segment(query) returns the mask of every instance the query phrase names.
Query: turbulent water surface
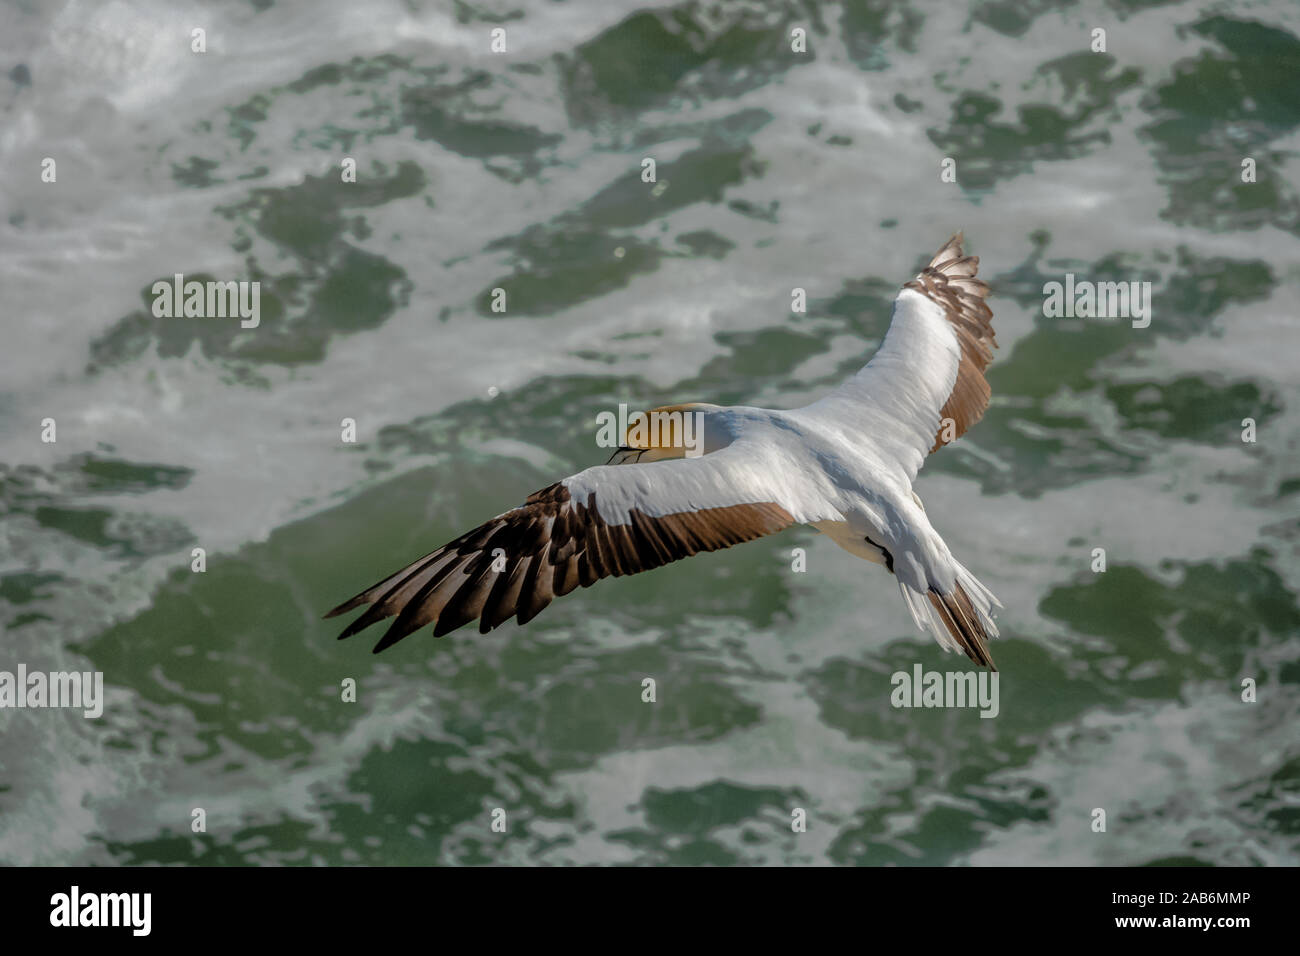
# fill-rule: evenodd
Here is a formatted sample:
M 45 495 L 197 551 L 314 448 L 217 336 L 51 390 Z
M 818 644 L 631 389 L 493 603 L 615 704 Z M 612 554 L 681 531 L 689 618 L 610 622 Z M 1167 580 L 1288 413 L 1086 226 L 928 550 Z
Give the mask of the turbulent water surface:
M 0 669 L 102 671 L 107 702 L 99 720 L 67 710 L 0 710 L 0 863 L 325 863 L 1296 864 L 1300 821 L 1300 521 L 1300 331 L 1300 9 L 1292 3 L 1030 2 L 457 2 L 11 0 L 0 7 L 0 371 Z M 569 595 L 525 628 L 414 637 L 376 658 L 372 633 L 342 643 L 321 611 L 548 483 L 609 456 L 594 443 L 598 412 L 692 400 L 796 407 L 859 367 L 884 334 L 895 289 L 958 227 L 993 285 L 998 341 L 988 416 L 957 445 L 930 458 L 917 489 L 954 552 L 1002 599 L 1000 714 L 891 707 L 894 672 L 966 667 L 914 629 L 891 577 L 805 528 Z M 260 324 L 153 316 L 154 282 L 186 278 L 260 281 Z M 1151 322 L 1045 317 L 1043 285 L 1064 277 L 1151 282 Z

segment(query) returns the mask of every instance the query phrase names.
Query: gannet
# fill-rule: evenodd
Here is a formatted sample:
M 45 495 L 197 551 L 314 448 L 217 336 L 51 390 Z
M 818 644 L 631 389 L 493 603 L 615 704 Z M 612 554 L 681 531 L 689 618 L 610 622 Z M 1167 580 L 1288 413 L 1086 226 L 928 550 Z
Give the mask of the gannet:
M 369 605 L 338 637 L 346 638 L 385 618 L 397 616 L 373 649 L 376 654 L 430 623 L 436 638 L 476 620 L 483 634 L 513 617 L 523 625 L 560 596 L 604 578 L 644 572 L 690 556 L 747 542 L 798 524 L 811 525 L 854 556 L 881 564 L 892 573 L 918 629 L 931 632 L 945 650 L 964 652 L 975 663 L 996 670 L 987 645 L 998 633 L 991 610 L 1002 603 L 956 559 L 930 521 L 912 485 L 926 457 L 963 434 L 983 416 L 991 395 L 984 374 L 996 345 L 986 283 L 977 278 L 978 257 L 964 255 L 959 232 L 897 293 L 888 332 L 867 365 L 830 393 L 802 408 L 786 410 L 694 403 L 651 410 L 695 415 L 703 425 L 702 453 L 687 454 L 686 442 L 631 429 L 608 463 L 587 469 L 531 494 L 524 502 L 411 563 L 326 613 L 327 618 Z

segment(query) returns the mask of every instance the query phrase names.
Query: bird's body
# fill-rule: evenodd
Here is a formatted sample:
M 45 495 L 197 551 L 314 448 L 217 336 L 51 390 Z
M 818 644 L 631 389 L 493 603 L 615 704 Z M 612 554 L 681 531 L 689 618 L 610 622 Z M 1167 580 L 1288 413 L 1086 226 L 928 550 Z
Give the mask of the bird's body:
M 992 668 L 986 641 L 998 633 L 991 614 L 997 600 L 952 554 L 930 522 L 912 486 L 925 457 L 978 421 L 988 403 L 989 389 L 983 377 L 994 343 L 986 285 L 975 277 L 979 259 L 965 256 L 955 235 L 898 295 L 889 332 L 868 365 L 830 394 L 803 408 L 788 410 L 697 404 L 670 407 L 702 424 L 703 454 L 691 457 L 679 447 L 648 443 L 620 448 L 616 463 L 592 467 L 532 495 L 527 501 L 405 568 L 335 609 L 327 617 L 368 603 L 371 607 L 339 636 L 346 637 L 385 617 L 398 616 L 374 650 L 379 651 L 430 622 L 437 636 L 477 619 L 484 633 L 514 615 L 523 624 L 558 596 L 600 578 L 640 572 L 698 553 L 739 544 L 798 523 L 813 525 L 849 553 L 885 566 L 896 578 L 913 618 L 945 647 Z

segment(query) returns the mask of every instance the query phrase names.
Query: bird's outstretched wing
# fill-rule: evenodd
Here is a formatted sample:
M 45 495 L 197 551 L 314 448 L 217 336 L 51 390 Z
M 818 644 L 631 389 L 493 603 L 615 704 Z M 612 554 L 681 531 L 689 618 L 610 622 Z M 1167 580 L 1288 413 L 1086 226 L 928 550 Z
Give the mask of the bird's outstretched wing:
M 952 236 L 915 278 L 906 283 L 896 298 L 890 326 L 877 352 L 863 369 L 824 398 L 807 407 L 808 411 L 832 416 L 841 422 L 853 422 L 874 442 L 887 448 L 904 466 L 909 480 L 913 480 L 928 455 L 963 434 L 982 417 L 990 401 L 990 387 L 983 376 L 996 346 L 991 311 L 985 300 L 990 287 L 977 277 L 979 258 L 963 254 L 961 233 Z
M 367 604 L 371 606 L 339 635 L 342 640 L 387 617 L 397 616 L 373 650 L 377 653 L 431 622 L 437 637 L 478 619 L 483 634 L 514 616 L 523 625 L 558 597 L 607 577 L 635 574 L 702 552 L 718 550 L 779 531 L 794 523 L 840 516 L 828 505 L 775 480 L 767 448 L 741 440 L 706 456 L 627 465 L 593 467 L 534 493 L 523 503 L 425 556 L 328 612 L 328 618 Z

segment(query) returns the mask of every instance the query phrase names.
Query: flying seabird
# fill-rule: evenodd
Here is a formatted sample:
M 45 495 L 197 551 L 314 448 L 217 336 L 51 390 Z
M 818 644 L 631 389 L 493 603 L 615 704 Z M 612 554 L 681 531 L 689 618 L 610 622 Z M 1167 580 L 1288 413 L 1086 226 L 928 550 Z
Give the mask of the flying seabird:
M 987 409 L 991 390 L 983 375 L 996 345 L 986 283 L 976 277 L 979 257 L 965 255 L 958 232 L 896 296 L 889 331 L 867 365 L 828 395 L 800 409 L 782 410 L 694 403 L 651 410 L 668 418 L 689 414 L 703 424 L 702 454 L 690 454 L 686 442 L 631 428 L 610 461 L 554 483 L 514 507 L 417 560 L 328 612 L 330 618 L 366 604 L 370 607 L 339 635 L 342 640 L 385 618 L 397 616 L 374 648 L 376 654 L 429 623 L 437 637 L 477 620 L 483 634 L 513 617 L 523 625 L 558 597 L 607 577 L 640 573 L 701 552 L 714 551 L 776 533 L 796 523 L 812 525 L 849 553 L 883 565 L 893 575 L 917 627 L 931 632 L 945 649 L 962 651 L 975 663 L 995 669 L 987 641 L 998 634 L 991 610 L 1002 603 L 957 560 L 932 525 L 912 485 L 926 457 L 973 426 Z

